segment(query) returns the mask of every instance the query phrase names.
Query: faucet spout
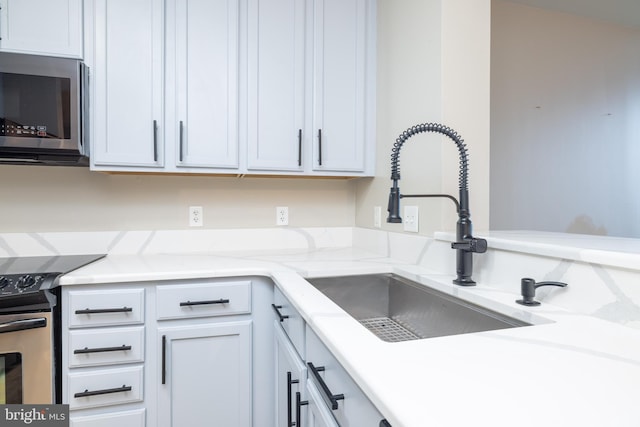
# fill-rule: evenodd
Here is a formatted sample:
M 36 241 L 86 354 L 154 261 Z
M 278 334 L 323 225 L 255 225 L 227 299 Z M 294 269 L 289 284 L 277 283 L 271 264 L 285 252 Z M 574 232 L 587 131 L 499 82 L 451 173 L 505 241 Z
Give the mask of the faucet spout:
M 454 130 L 441 124 L 433 123 L 427 123 L 418 125 L 408 129 L 397 138 L 392 150 L 391 177 L 393 184 L 390 190 L 388 208 L 388 214 L 387 223 L 398 223 L 402 222 L 400 214 L 400 198 L 405 197 L 448 197 L 456 202 L 458 217 L 456 228 L 456 242 L 452 243 L 452 248 L 456 250 L 456 270 L 457 278 L 452 282 L 462 286 L 472 286 L 476 283 L 471 279 L 473 262 L 472 253 L 484 253 L 488 249 L 486 240 L 473 237 L 469 208 L 468 183 L 468 163 L 467 150 L 463 140 Z M 454 141 L 458 149 L 460 162 L 459 181 L 459 202 L 451 196 L 447 195 L 401 195 L 398 183 L 400 177 L 399 156 L 401 147 L 411 137 L 422 132 L 435 132 L 447 136 Z

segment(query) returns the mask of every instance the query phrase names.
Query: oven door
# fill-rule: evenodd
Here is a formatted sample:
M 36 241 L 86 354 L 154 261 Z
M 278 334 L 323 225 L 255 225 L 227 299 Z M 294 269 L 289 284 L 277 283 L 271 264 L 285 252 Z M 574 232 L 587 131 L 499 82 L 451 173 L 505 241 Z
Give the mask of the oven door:
M 53 345 L 52 316 L 50 312 L 7 314 L 0 315 L 0 404 L 53 404 Z

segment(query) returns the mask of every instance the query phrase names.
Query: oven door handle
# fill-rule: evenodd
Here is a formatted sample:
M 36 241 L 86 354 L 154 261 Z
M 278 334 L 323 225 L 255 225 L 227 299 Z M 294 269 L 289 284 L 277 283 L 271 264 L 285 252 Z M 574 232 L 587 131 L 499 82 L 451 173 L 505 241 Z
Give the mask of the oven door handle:
M 31 329 L 46 327 L 47 325 L 47 319 L 43 317 L 44 318 L 39 318 L 16 320 L 4 323 L 0 323 L 0 333 L 5 333 L 16 332 Z

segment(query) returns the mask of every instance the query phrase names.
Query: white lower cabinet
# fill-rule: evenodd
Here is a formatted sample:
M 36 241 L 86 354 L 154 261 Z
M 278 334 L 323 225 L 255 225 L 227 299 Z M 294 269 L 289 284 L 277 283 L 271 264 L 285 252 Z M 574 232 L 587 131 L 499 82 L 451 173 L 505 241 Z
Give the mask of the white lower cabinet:
M 121 284 L 107 287 L 93 285 L 66 287 L 62 289 L 61 304 L 65 313 L 61 316 L 62 324 L 62 401 L 70 406 L 70 427 L 145 427 L 147 412 L 145 405 L 146 394 L 145 383 L 145 364 L 147 360 L 145 350 L 145 301 L 146 289 L 136 284 Z
M 333 355 L 321 341 L 308 325 L 305 333 L 306 341 L 306 351 L 308 368 L 308 382 L 316 387 L 325 405 L 325 409 L 329 409 L 339 426 L 344 427 L 378 426 L 384 417 L 378 411 Z M 314 409 L 310 409 L 310 419 L 314 417 Z M 315 416 L 320 417 L 319 408 Z M 332 425 L 323 423 L 314 425 Z
M 339 427 L 331 412 L 322 400 L 321 393 L 313 382 L 309 381 L 307 382 L 308 400 L 308 412 L 307 427 Z
M 305 322 L 289 300 L 276 287 L 274 294 L 276 365 L 276 426 L 299 427 L 377 427 L 383 422 L 383 417 L 334 356 Z
M 139 409 L 131 411 L 126 411 L 113 413 L 109 415 L 100 415 L 86 416 L 71 418 L 69 427 L 139 427 L 145 425 L 145 409 Z
M 161 382 L 158 392 L 158 426 L 170 426 L 175 427 L 217 425 L 223 426 L 250 427 L 252 422 L 250 408 L 252 397 L 251 320 L 236 322 L 223 322 L 216 324 L 189 325 L 159 328 L 157 335 L 160 346 L 157 350 L 161 355 L 160 372 Z
M 307 372 L 306 366 L 285 333 L 278 320 L 274 322 L 274 334 L 276 351 L 275 368 L 276 374 L 275 378 L 276 416 L 275 426 L 298 426 L 305 425 L 301 422 L 306 416 L 306 406 L 302 406 L 300 403 L 306 400 L 306 392 L 305 383 Z

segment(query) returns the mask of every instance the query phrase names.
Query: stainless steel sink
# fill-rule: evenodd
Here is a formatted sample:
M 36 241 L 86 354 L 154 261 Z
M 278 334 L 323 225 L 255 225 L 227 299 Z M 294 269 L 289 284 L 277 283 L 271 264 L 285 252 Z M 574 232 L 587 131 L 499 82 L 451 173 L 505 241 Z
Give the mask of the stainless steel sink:
M 393 274 L 364 275 L 306 279 L 315 287 L 382 340 L 394 342 L 509 328 L 529 325 L 529 324 L 467 302 Z

